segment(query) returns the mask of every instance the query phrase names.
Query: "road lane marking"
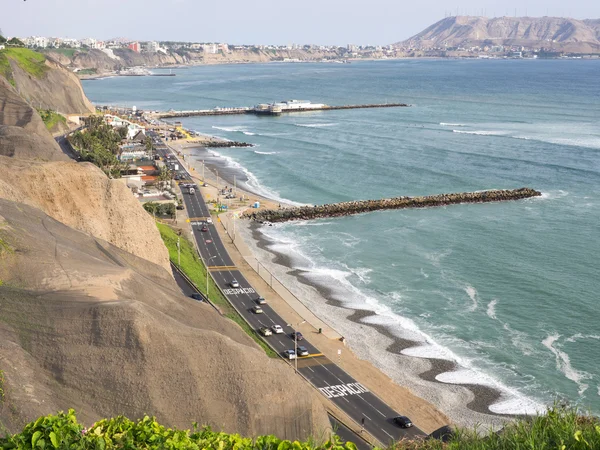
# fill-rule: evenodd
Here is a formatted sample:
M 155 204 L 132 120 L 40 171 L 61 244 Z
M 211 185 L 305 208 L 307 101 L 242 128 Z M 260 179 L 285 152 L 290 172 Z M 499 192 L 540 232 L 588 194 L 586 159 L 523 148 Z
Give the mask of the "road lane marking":
M 223 289 L 223 293 L 226 295 L 250 294 L 256 293 L 257 292 L 253 289 L 255 288 L 247 287 L 249 288 L 239 288 Z
M 382 428 L 381 430 L 392 439 L 395 439 L 393 436 L 388 433 Z
M 372 419 L 370 417 L 363 413 L 363 416 L 367 418 L 368 420 L 372 421 Z
M 350 383 L 338 385 L 332 385 L 324 387 L 318 388 L 327 398 L 344 397 L 350 395 L 357 395 L 363 393 L 369 392 L 369 390 L 360 383 L 356 382 L 354 383 Z
M 323 354 L 321 353 L 314 353 L 316 354 L 311 354 L 303 356 L 298 357 L 300 358 L 311 358 L 323 356 Z
M 236 266 L 228 266 L 225 265 L 221 266 L 209 266 L 208 269 L 212 271 L 227 271 L 238 270 Z

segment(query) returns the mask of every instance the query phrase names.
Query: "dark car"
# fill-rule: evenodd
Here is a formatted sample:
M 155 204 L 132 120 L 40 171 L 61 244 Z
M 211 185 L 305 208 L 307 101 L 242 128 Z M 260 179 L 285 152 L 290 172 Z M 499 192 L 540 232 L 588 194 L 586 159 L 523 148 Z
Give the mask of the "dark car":
M 309 353 L 307 348 L 303 346 L 298 346 L 297 349 L 297 355 L 300 356 L 309 356 Z
M 299 341 L 303 340 L 303 336 L 301 332 L 297 331 L 291 333 L 291 338 Z
M 184 206 L 182 204 L 178 204 L 176 207 L 177 210 L 184 210 Z
M 201 229 L 202 232 L 207 232 L 208 230 L 208 229 L 207 225 L 204 225 Z
M 404 416 L 398 416 L 393 418 L 394 423 L 402 428 L 409 428 L 413 426 L 412 422 L 408 417 Z
M 192 299 L 199 301 L 204 301 L 204 297 L 199 293 L 193 293 L 191 296 Z

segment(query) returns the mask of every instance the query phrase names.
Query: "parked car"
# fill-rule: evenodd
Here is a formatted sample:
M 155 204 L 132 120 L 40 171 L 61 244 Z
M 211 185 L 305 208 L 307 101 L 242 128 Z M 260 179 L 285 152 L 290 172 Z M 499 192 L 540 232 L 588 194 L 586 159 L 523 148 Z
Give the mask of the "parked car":
M 259 297 L 256 299 L 256 303 L 260 305 L 266 304 L 267 303 L 265 299 L 263 298 L 265 297 Z
M 296 340 L 299 341 L 303 340 L 303 336 L 301 332 L 297 331 L 293 332 L 290 334 L 291 338 Z
M 252 310 L 255 314 L 262 314 L 263 312 L 262 308 L 259 306 L 257 305 L 253 307 Z
M 292 350 L 294 349 L 284 350 L 283 354 L 285 357 L 291 360 L 296 359 L 296 354 L 294 350 Z
M 272 331 L 269 328 L 265 327 L 261 327 L 259 330 L 263 336 L 270 336 L 272 335 Z
M 308 350 L 306 347 L 302 346 L 298 346 L 297 349 L 297 355 L 300 356 L 308 356 L 309 354 Z
M 191 296 L 192 299 L 200 301 L 204 301 L 204 297 L 199 293 L 193 293 Z
M 279 325 L 273 325 L 271 328 L 274 333 L 276 334 L 280 334 L 284 332 L 281 326 Z
M 408 417 L 404 416 L 397 416 L 392 419 L 394 423 L 402 428 L 409 428 L 413 426 L 412 422 Z
M 178 204 L 176 207 L 177 210 L 184 210 L 184 205 L 182 204 Z
M 233 288 L 239 288 L 240 286 L 238 281 L 234 279 L 230 282 L 230 286 Z

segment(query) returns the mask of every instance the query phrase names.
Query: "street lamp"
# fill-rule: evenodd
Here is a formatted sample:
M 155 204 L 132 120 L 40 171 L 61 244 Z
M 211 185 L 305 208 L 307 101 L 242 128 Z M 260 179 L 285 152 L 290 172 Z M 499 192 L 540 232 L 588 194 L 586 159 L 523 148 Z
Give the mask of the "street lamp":
M 297 332 L 296 327 L 307 322 L 306 321 L 305 319 L 294 326 L 291 324 L 286 324 L 290 327 L 293 327 L 294 331 L 294 346 L 295 360 L 294 358 L 295 366 L 295 370 L 296 374 L 298 372 L 297 363 L 298 359 L 297 348 Z
M 217 257 L 219 255 L 214 255 L 206 260 L 206 299 L 209 300 L 209 263 L 212 259 Z

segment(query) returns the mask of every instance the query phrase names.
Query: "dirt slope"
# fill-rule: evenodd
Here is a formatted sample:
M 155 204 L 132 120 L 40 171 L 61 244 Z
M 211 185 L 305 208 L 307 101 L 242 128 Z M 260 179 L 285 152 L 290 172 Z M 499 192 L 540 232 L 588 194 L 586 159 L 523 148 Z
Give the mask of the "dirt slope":
M 39 77 L 32 76 L 25 71 L 15 62 L 11 60 L 12 75 L 17 89 L 21 96 L 30 104 L 39 109 L 49 109 L 54 110 L 64 115 L 93 113 L 95 109 L 84 93 L 81 85 L 76 75 L 55 62 L 46 59 L 47 71 Z
M 327 417 L 316 392 L 294 375 L 293 370 L 281 361 L 268 358 L 238 326 L 217 314 L 212 308 L 182 296 L 168 273 L 159 267 L 100 240 L 74 230 L 26 205 L 0 200 L 0 320 L 0 367 L 5 377 L 5 401 L 0 403 L 0 420 L 12 430 L 36 416 L 75 406 L 86 423 L 102 417 L 124 414 L 134 418 L 153 413 L 166 424 L 187 427 L 194 421 L 228 431 L 251 435 L 273 433 L 285 438 L 305 438 L 311 435 L 318 436 L 328 427 Z
M 47 160 L 64 160 L 68 159 L 62 152 L 54 140 L 47 131 L 45 126 L 38 113 L 19 96 L 15 90 L 4 78 L 0 76 L 0 155 L 26 159 Z
M 124 250 L 157 264 L 170 271 L 168 253 L 162 242 L 160 235 L 151 217 L 143 209 L 125 185 L 119 181 L 108 179 L 102 171 L 90 163 L 61 162 L 49 163 L 15 160 L 0 157 L 0 198 L 19 201 L 39 208 L 52 217 L 69 226 L 105 240 Z

